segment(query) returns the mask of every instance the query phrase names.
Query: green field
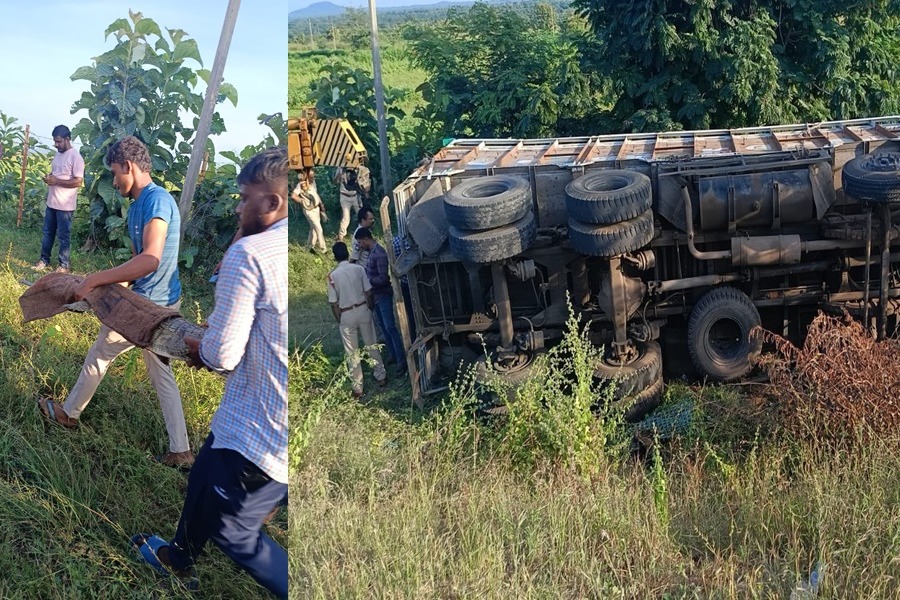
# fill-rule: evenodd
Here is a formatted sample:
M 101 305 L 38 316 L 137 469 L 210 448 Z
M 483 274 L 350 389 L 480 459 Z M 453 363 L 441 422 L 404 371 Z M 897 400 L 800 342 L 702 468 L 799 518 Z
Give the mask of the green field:
M 372 57 L 370 48 L 355 50 L 346 48 L 311 50 L 304 50 L 298 45 L 290 44 L 288 51 L 288 106 L 290 115 L 295 116 L 301 108 L 314 104 L 310 85 L 321 76 L 321 69 L 340 63 L 372 73 Z M 404 41 L 389 37 L 382 40 L 381 53 L 383 83 L 386 89 L 394 89 L 406 93 L 404 100 L 398 105 L 409 115 L 422 99 L 414 90 L 425 81 L 425 71 L 410 64 L 408 49 Z
M 293 428 L 301 440 L 291 482 L 290 524 L 291 590 L 292 598 L 786 598 L 819 561 L 827 567 L 823 598 L 894 598 L 900 570 L 894 558 L 900 550 L 900 490 L 895 481 L 899 466 L 896 436 L 873 440 L 802 440 L 786 433 L 777 418 L 779 398 L 762 400 L 743 386 L 669 386 L 668 404 L 694 407 L 694 426 L 642 459 L 627 452 L 627 431 L 601 419 L 584 420 L 571 397 L 547 392 L 506 424 L 474 420 L 466 414 L 463 390 L 451 397 L 430 397 L 423 412 L 410 407 L 408 383 L 396 381 L 386 393 L 375 390 L 367 371 L 367 397 L 355 402 L 340 379 L 343 371 L 338 334 L 325 305 L 322 282 L 332 265 L 292 244 L 292 337 L 307 360 L 307 375 L 292 380 Z M 553 388 L 557 373 L 539 373 L 530 394 Z M 321 350 L 304 345 L 305 340 L 321 340 Z M 294 220 L 294 241 L 302 233 L 299 221 Z M 296 302 L 305 305 L 297 317 Z
M 41 230 L 34 228 L 16 229 L 14 221 L 4 216 L 0 222 L 0 409 L 0 536 L 0 599 L 143 598 L 261 598 L 262 589 L 212 545 L 197 565 L 201 588 L 196 595 L 174 589 L 133 558 L 128 545 L 131 534 L 149 530 L 169 539 L 174 534 L 187 482 L 187 475 L 152 462 L 149 457 L 167 451 L 167 437 L 158 403 L 138 351 L 132 350 L 113 364 L 75 431 L 65 431 L 44 421 L 35 403 L 39 394 L 64 401 L 100 325 L 91 314 L 68 313 L 23 325 L 17 297 L 25 290 L 20 278 L 34 279 L 35 273 L 27 267 L 38 259 Z M 208 433 L 208 425 L 222 395 L 223 379 L 209 372 L 193 370 L 176 361 L 174 371 L 183 399 L 190 440 L 195 453 Z M 212 305 L 212 291 L 205 272 L 183 273 L 185 316 L 204 321 Z M 79 274 L 116 265 L 110 256 L 100 253 L 84 254 L 73 245 L 72 269 Z M 269 526 L 269 532 L 285 544 L 287 523 L 284 510 Z

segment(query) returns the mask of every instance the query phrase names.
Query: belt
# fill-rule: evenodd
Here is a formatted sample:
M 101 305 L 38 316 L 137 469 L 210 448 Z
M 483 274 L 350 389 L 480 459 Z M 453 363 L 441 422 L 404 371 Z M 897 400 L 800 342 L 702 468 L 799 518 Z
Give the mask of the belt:
M 367 302 L 363 301 L 361 302 L 356 304 L 352 306 L 344 308 L 340 308 L 340 312 L 343 313 L 350 310 L 360 307 L 366 304 L 366 303 Z

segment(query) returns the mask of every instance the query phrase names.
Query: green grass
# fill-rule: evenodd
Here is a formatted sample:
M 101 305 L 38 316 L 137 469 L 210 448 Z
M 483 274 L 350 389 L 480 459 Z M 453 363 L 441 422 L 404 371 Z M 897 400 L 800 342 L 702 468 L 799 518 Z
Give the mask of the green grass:
M 36 406 L 37 395 L 48 395 L 62 402 L 76 379 L 84 358 L 100 326 L 92 315 L 68 313 L 23 325 L 17 298 L 26 288 L 17 281 L 36 277 L 28 267 L 39 257 L 40 230 L 18 229 L 5 217 L 0 224 L 0 416 L 0 583 L 0 597 L 16 599 L 127 598 L 258 598 L 262 589 L 212 545 L 196 566 L 202 583 L 199 595 L 173 589 L 132 558 L 127 542 L 134 533 L 151 530 L 169 538 L 174 534 L 188 477 L 150 461 L 150 456 L 167 451 L 167 437 L 156 397 L 137 349 L 116 360 L 84 414 L 77 431 L 66 431 L 45 422 Z M 196 451 L 208 433 L 208 425 L 221 397 L 224 381 L 211 373 L 191 370 L 178 361 L 173 368 L 183 399 L 191 446 Z M 204 319 L 212 306 L 212 287 L 205 283 L 207 273 L 184 273 L 184 315 Z M 117 263 L 103 253 L 85 254 L 75 249 L 71 261 L 75 273 L 88 273 Z M 283 544 L 287 538 L 284 512 L 268 528 Z
M 332 64 L 343 63 L 371 74 L 373 69 L 371 50 L 367 48 L 357 50 L 341 49 L 301 50 L 298 46 L 291 44 L 288 50 L 288 105 L 291 116 L 296 115 L 300 108 L 313 104 L 310 85 L 321 76 L 320 70 Z M 382 80 L 385 88 L 405 91 L 408 95 L 399 106 L 410 115 L 421 100 L 421 96 L 413 91 L 427 79 L 424 70 L 412 65 L 408 58 L 408 46 L 402 39 L 381 39 Z
M 602 422 L 585 425 L 560 390 L 558 372 L 541 372 L 522 397 L 526 405 L 506 423 L 481 423 L 465 415 L 466 387 L 442 398 L 429 397 L 424 411 L 410 409 L 408 384 L 396 382 L 385 392 L 369 391 L 362 401 L 351 400 L 345 383 L 336 389 L 330 377 L 344 369 L 336 332 L 321 328 L 312 312 L 300 319 L 291 314 L 292 338 L 298 341 L 317 330 L 324 351 L 299 345 L 323 373 L 301 377 L 305 384 L 291 387 L 292 425 L 304 435 L 291 474 L 290 538 L 291 598 L 786 598 L 819 560 L 827 567 L 821 598 L 894 598 L 900 576 L 900 500 L 898 439 L 839 442 L 793 440 L 777 427 L 774 410 L 761 411 L 741 387 L 670 386 L 668 403 L 692 400 L 698 408 L 693 427 L 643 460 L 625 452 L 612 426 Z M 291 297 L 324 315 L 321 277 L 329 268 L 295 245 L 291 252 Z M 292 221 L 294 242 L 304 232 Z M 366 370 L 366 390 L 372 390 L 370 372 Z

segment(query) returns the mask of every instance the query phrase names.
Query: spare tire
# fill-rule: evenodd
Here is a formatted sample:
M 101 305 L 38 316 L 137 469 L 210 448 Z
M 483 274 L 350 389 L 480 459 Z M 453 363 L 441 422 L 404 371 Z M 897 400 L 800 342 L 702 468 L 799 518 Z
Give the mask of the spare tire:
M 533 214 L 528 211 L 524 217 L 513 223 L 505 226 L 485 231 L 466 231 L 451 225 L 449 229 L 450 249 L 454 256 L 463 261 L 482 264 L 505 259 L 521 253 L 531 246 L 536 236 L 536 226 Z
M 689 318 L 687 340 L 691 360 L 699 372 L 713 381 L 724 382 L 738 379 L 750 371 L 753 365 L 752 359 L 761 351 L 762 340 L 750 336 L 751 330 L 761 324 L 759 312 L 748 296 L 736 288 L 726 286 L 711 289 L 696 303 Z
M 647 211 L 651 208 L 651 182 L 647 176 L 639 172 L 616 169 L 610 169 L 588 173 L 570 182 L 566 187 L 566 206 L 569 217 L 583 223 L 604 224 L 616 223 L 635 218 Z
M 568 224 L 568 233 L 570 242 L 573 249 L 582 254 L 609 258 L 626 253 L 638 250 L 650 243 L 654 235 L 654 223 L 653 212 L 648 210 L 636 218 L 608 225 L 599 225 L 587 224 L 570 218 Z
M 505 175 L 497 175 L 472 178 L 459 183 L 444 194 L 444 209 L 447 222 L 451 225 L 463 230 L 476 231 L 492 229 L 510 224 L 522 218 L 531 208 L 532 201 L 530 183 L 523 178 Z
M 867 154 L 854 158 L 845 164 L 842 171 L 842 182 L 845 195 L 865 203 L 874 204 L 892 203 L 900 201 L 900 152 L 878 152 L 871 154 Z

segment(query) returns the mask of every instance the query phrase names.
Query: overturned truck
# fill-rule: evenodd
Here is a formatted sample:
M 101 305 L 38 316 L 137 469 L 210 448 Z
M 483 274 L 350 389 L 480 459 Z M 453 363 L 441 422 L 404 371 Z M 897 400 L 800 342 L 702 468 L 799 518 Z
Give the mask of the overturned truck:
M 750 332 L 757 324 L 799 342 L 817 310 L 849 311 L 883 337 L 895 328 L 900 284 L 894 269 L 900 254 L 890 252 L 900 230 L 900 116 L 776 127 L 524 140 L 482 139 L 454 140 L 394 189 L 395 224 L 388 221 L 388 200 L 382 204 L 382 220 L 402 251 L 392 262 L 397 310 L 407 348 L 414 398 L 443 389 L 455 366 L 470 361 L 492 362 L 492 372 L 514 384 L 525 377 L 536 357 L 561 339 L 570 305 L 590 329 L 591 340 L 605 349 L 594 376 L 614 380 L 629 419 L 638 419 L 659 404 L 665 375 L 688 374 L 713 381 L 731 381 L 747 375 L 762 346 Z

